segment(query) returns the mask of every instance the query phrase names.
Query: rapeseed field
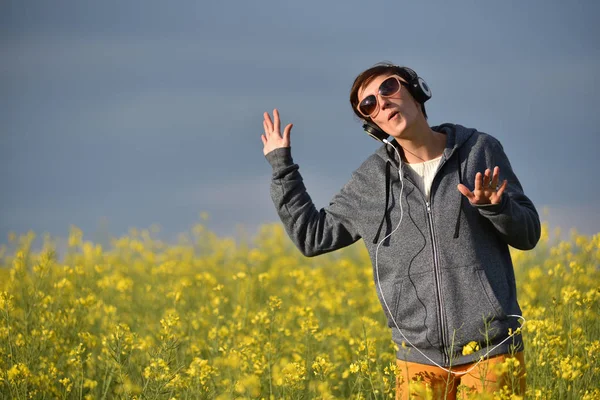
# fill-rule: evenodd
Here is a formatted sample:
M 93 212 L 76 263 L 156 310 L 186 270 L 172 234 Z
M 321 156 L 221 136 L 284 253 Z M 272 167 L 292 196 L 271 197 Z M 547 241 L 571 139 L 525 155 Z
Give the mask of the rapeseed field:
M 73 226 L 66 254 L 57 255 L 51 238 L 46 238 L 43 250 L 32 251 L 33 233 L 16 238 L 13 234 L 0 250 L 0 398 L 13 399 L 378 399 L 395 398 L 396 349 L 376 296 L 371 263 L 362 244 L 316 258 L 305 258 L 293 247 L 279 224 L 263 226 L 255 237 L 243 240 L 219 237 L 200 224 L 181 236 L 178 244 L 163 243 L 154 230 L 133 231 L 106 246 L 83 240 L 83 233 Z M 513 251 L 520 303 L 527 321 L 519 333 L 524 336 L 528 399 L 600 399 L 600 234 L 586 236 L 575 233 L 562 240 L 545 226 L 541 240 L 534 252 Z M 519 399 L 508 385 L 493 398 Z M 520 366 L 510 359 L 502 366 L 516 375 Z

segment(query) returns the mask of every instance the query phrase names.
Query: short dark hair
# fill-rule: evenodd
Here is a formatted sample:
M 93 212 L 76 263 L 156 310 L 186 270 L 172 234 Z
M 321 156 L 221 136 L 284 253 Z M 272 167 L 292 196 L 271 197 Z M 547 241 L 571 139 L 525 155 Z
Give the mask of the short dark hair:
M 352 109 L 356 116 L 363 120 L 366 118 L 357 111 L 358 102 L 358 92 L 360 88 L 368 84 L 377 77 L 383 75 L 397 75 L 409 83 L 413 78 L 410 73 L 406 71 L 403 67 L 387 62 L 381 62 L 376 64 L 372 67 L 364 71 L 357 76 L 350 90 L 350 101 Z M 424 104 L 420 103 L 424 116 L 427 120 L 427 115 Z

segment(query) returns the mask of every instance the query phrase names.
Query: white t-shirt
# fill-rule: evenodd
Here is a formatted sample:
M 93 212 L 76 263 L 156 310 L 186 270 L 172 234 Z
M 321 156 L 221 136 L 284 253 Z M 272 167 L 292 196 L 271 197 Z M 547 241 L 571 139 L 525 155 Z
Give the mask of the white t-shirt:
M 430 192 L 433 179 L 441 158 L 441 155 L 440 157 L 427 161 L 421 163 L 407 164 L 414 172 L 415 182 L 428 201 L 429 201 L 430 197 Z

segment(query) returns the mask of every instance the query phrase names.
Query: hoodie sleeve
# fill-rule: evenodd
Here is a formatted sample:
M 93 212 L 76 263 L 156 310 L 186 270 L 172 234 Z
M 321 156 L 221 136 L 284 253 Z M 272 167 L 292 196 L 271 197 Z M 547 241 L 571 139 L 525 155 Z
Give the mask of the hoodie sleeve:
M 492 144 L 486 151 L 486 157 L 489 161 L 488 168 L 492 169 L 497 165 L 500 169 L 500 183 L 505 179 L 509 182 L 502 196 L 502 203 L 493 205 L 474 205 L 482 216 L 490 221 L 507 244 L 521 250 L 528 250 L 534 248 L 540 238 L 541 230 L 539 216 L 531 200 L 525 195 L 522 187 L 512 168 L 500 142 L 493 139 Z
M 277 148 L 266 155 L 267 161 L 271 164 L 273 171 L 270 193 L 279 216 L 289 236 L 301 252 L 306 256 L 311 257 L 345 247 L 357 241 L 360 237 L 353 223 L 351 216 L 356 214 L 353 198 L 349 192 L 349 185 L 345 186 L 332 200 L 328 207 L 317 210 L 312 201 L 305 187 L 297 164 L 294 164 L 291 154 L 291 148 Z

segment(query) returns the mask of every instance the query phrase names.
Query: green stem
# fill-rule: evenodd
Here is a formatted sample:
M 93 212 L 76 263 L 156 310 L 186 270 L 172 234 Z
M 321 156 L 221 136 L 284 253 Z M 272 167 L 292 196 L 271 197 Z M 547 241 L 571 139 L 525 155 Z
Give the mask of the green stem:
M 111 367 L 111 369 L 108 373 L 107 371 L 108 377 L 108 381 L 104 384 L 105 386 L 103 394 L 101 398 L 101 400 L 103 400 L 105 399 L 111 384 L 113 376 L 113 370 Z

